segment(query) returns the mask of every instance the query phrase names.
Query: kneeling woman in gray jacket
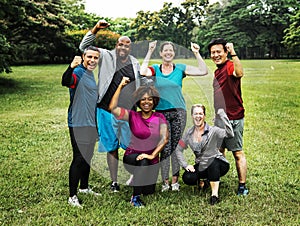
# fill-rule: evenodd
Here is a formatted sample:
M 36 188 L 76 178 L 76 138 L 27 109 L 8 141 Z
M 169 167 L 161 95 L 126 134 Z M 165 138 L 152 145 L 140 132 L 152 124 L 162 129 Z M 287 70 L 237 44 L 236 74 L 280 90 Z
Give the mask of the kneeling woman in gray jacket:
M 223 109 L 218 109 L 217 115 L 224 123 L 224 129 L 214 126 L 209 126 L 205 121 L 205 106 L 198 104 L 194 104 L 191 109 L 192 120 L 194 125 L 186 131 L 184 135 L 178 144 L 175 152 L 181 166 L 186 169 L 182 177 L 185 184 L 192 185 L 197 185 L 201 179 L 207 179 L 210 184 L 212 192 L 210 199 L 210 204 L 213 205 L 219 201 L 218 193 L 219 187 L 220 177 L 225 175 L 228 171 L 230 167 L 229 163 L 219 150 L 224 137 L 233 137 L 234 135 L 232 127 L 226 114 Z M 195 165 L 188 165 L 187 161 L 184 159 L 183 150 L 189 146 L 195 154 Z

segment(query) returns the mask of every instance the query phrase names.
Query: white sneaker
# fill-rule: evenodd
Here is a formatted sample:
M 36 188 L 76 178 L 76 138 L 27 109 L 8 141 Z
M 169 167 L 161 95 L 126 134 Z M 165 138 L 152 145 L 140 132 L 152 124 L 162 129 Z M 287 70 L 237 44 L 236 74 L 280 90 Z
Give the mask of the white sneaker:
M 79 189 L 78 193 L 87 194 L 98 196 L 102 194 L 95 192 L 90 188 L 85 188 L 87 189 Z
M 69 204 L 76 207 L 83 208 L 81 204 L 80 204 L 77 196 L 75 194 L 73 197 L 69 197 L 68 202 Z
M 164 192 L 169 190 L 170 188 L 169 184 L 166 183 L 162 185 L 162 187 L 161 191 Z
M 177 182 L 173 184 L 171 184 L 172 189 L 171 187 L 172 191 L 179 191 L 179 188 L 180 186 L 178 182 Z

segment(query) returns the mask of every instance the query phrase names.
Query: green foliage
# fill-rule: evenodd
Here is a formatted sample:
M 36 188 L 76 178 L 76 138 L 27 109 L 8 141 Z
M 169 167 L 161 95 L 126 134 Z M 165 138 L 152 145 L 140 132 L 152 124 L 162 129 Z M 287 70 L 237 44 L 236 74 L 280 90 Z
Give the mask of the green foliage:
M 64 0 L 64 9 L 61 13 L 62 16 L 72 22 L 73 23 L 66 26 L 66 30 L 88 30 L 92 28 L 97 22 L 100 18 L 100 17 L 94 14 L 85 12 L 84 0 Z
M 1 11 L 5 9 L 4 14 L 4 20 L 5 28 L 3 34 L 6 37 L 7 41 L 11 46 L 11 54 L 15 56 L 14 62 L 43 62 L 47 60 L 56 61 L 55 57 L 60 57 L 63 51 L 68 53 L 73 50 L 65 43 L 69 40 L 65 35 L 64 30 L 65 26 L 72 23 L 65 18 L 61 16 L 62 10 L 64 7 L 64 2 L 58 1 L 29 1 L 24 0 L 18 1 L 3 2 L 3 7 L 1 7 Z
M 283 43 L 290 51 L 291 52 L 300 52 L 300 9 L 295 16 L 291 17 L 291 22 L 288 28 L 285 29 L 285 34 L 284 38 Z
M 107 49 L 114 49 L 117 41 L 120 36 L 120 35 L 116 33 L 109 30 L 101 30 L 97 33 L 96 38 L 96 39 L 93 45 L 99 47 Z M 72 45 L 79 46 L 80 43 L 85 34 L 89 31 L 87 30 L 72 30 L 74 31 L 69 31 L 68 30 L 67 35 L 73 39 Z M 80 53 L 79 50 L 78 53 Z
M 96 151 L 94 157 L 102 160 L 102 165 L 93 165 L 90 178 L 90 185 L 102 195 L 97 197 L 81 195 L 78 197 L 83 201 L 84 209 L 71 208 L 67 203 L 68 191 L 68 171 L 72 156 L 66 119 L 69 99 L 68 89 L 61 86 L 61 76 L 68 65 L 36 66 L 23 66 L 13 67 L 13 73 L 0 77 L 0 153 L 1 157 L 0 198 L 1 207 L 0 218 L 0 225 L 234 225 L 283 225 L 288 226 L 299 225 L 299 148 L 300 82 L 299 78 L 300 70 L 299 61 L 283 60 L 242 60 L 246 75 L 242 80 L 242 90 L 246 111 L 244 137 L 244 149 L 247 157 L 248 169 L 247 183 L 250 190 L 249 197 L 237 197 L 235 193 L 237 188 L 237 176 L 233 156 L 227 152 L 227 158 L 231 164 L 231 169 L 222 179 L 220 190 L 221 203 L 211 207 L 207 202 L 211 191 L 201 192 L 184 184 L 180 178 L 181 188 L 179 193 L 168 192 L 163 194 L 159 191 L 161 183 L 157 184 L 157 192 L 153 195 L 143 198 L 147 205 L 142 209 L 132 208 L 128 203 L 133 189 L 122 184 L 120 193 L 112 194 L 108 190 L 110 180 L 94 169 L 101 167 L 107 172 L 106 155 L 102 155 Z M 212 103 L 212 76 L 215 66 L 208 59 L 209 75 L 204 77 L 188 77 L 184 79 L 183 90 L 188 109 L 195 103 L 204 103 L 207 107 L 208 120 L 210 124 L 213 116 Z M 188 115 L 188 127 L 192 124 Z M 179 62 L 190 63 L 188 59 Z
M 189 0 L 181 4 L 182 7 L 173 7 L 171 3 L 164 3 L 163 8 L 157 12 L 147 12 L 141 11 L 137 13 L 137 18 L 133 22 L 131 28 L 136 29 L 135 38 L 140 41 L 145 40 L 165 40 L 171 41 L 177 44 L 188 48 L 189 44 L 192 39 L 192 32 L 195 26 L 201 22 L 199 19 L 204 15 L 204 9 L 208 2 L 207 0 L 198 1 L 194 0 Z
M 109 28 L 112 31 L 121 35 L 126 35 L 130 37 L 132 32 L 130 28 L 130 26 L 133 21 L 133 19 L 131 18 L 117 18 L 112 21 L 110 21 L 111 25 Z
M 118 18 L 114 20 L 110 18 L 105 18 L 85 12 L 84 5 L 84 0 L 40 0 L 36 1 L 28 0 L 0 0 L 0 58 L 0 72 L 11 72 L 10 65 L 25 64 L 54 63 L 66 63 L 73 55 L 78 53 L 78 46 L 82 32 L 91 29 L 99 19 L 106 19 L 111 25 L 109 30 L 115 33 L 129 36 L 133 42 L 148 40 L 168 40 L 188 49 L 190 41 L 196 42 L 200 45 L 202 54 L 207 56 L 206 46 L 211 39 L 217 37 L 223 37 L 235 43 L 239 56 L 243 58 L 258 58 L 299 57 L 299 5 L 297 0 L 223 0 L 219 3 L 208 5 L 209 0 L 187 0 L 181 3 L 180 7 L 173 7 L 172 3 L 164 3 L 163 8 L 156 12 L 140 11 L 135 19 L 125 18 Z M 104 34 L 104 40 L 99 40 L 99 44 L 106 48 L 114 47 L 116 36 L 112 34 Z M 112 37 L 111 41 L 106 39 Z
M 0 1 L 0 14 L 1 18 L 0 29 L 1 33 L 0 37 L 1 49 L 0 72 L 10 72 L 10 64 L 16 64 L 62 63 L 66 62 L 75 55 L 79 53 L 78 47 L 81 40 L 87 30 L 91 29 L 101 17 L 84 12 L 84 0 L 65 0 L 61 1 L 55 0 L 41 0 L 37 1 L 23 0 L 13 0 L 11 1 Z M 103 37 L 98 42 L 99 46 L 106 48 L 114 48 L 118 35 L 114 33 L 126 33 L 130 36 L 133 31 L 129 32 L 130 19 L 120 18 L 113 22 L 110 18 L 105 19 L 112 24 L 109 31 L 103 33 Z
M 249 1 L 243 0 L 224 0 L 221 4 L 217 3 L 207 9 L 207 18 L 201 32 L 199 32 L 203 39 L 208 42 L 213 38 L 222 37 L 235 43 L 239 48 L 239 55 L 245 58 L 253 58 L 269 56 L 271 58 L 277 58 L 282 56 L 281 49 L 283 49 L 283 45 L 281 43 L 284 35 L 283 31 L 288 27 L 289 21 L 298 9 L 297 0 L 262 0 L 258 1 L 254 0 Z
M 0 73 L 4 72 L 5 71 L 7 73 L 11 72 L 11 70 L 10 66 L 8 62 L 10 61 L 12 56 L 11 51 L 11 47 L 9 43 L 7 41 L 6 37 L 4 35 L 0 34 L 0 44 L 1 48 L 0 59 Z M 2 26 L 3 25 L 0 25 L 0 30 Z
M 27 64 L 50 63 L 59 63 L 64 62 L 78 52 L 78 41 L 73 37 L 68 35 L 66 31 L 75 30 L 79 30 L 83 28 L 88 29 L 92 27 L 100 18 L 92 14 L 88 14 L 84 12 L 84 2 L 76 0 L 66 0 L 62 1 L 54 0 L 42 0 L 38 1 L 20 0 L 14 0 L 12 1 L 2 1 L 1 4 L 0 14 L 3 22 L 0 26 L 2 34 L 0 39 L 3 44 L 0 48 L 5 57 L 1 58 L 0 65 L 0 71 L 8 70 L 10 64 Z
M 96 42 L 96 46 L 98 46 L 102 48 L 111 49 L 115 48 L 115 46 L 120 35 L 111 31 L 107 30 L 100 30 L 97 34 Z M 102 38 L 97 38 L 100 37 Z

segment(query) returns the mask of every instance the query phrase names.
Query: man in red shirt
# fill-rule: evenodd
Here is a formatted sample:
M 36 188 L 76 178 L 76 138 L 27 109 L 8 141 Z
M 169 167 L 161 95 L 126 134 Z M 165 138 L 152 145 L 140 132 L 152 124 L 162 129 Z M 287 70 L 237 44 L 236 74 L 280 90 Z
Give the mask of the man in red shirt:
M 243 150 L 243 139 L 244 117 L 244 110 L 241 89 L 241 79 L 243 75 L 243 68 L 239 59 L 236 54 L 232 43 L 227 43 L 224 39 L 220 38 L 211 41 L 208 46 L 211 58 L 218 68 L 215 71 L 213 84 L 214 92 L 214 107 L 216 113 L 221 108 L 225 109 L 227 115 L 232 125 L 234 132 L 234 138 L 225 138 L 221 147 L 221 152 L 224 152 L 225 148 L 232 152 L 235 159 L 239 182 L 237 195 L 247 195 L 249 192 L 246 185 L 247 164 L 245 154 Z M 222 126 L 220 121 L 217 117 L 214 123 L 218 126 Z M 231 53 L 232 61 L 228 59 L 228 53 Z

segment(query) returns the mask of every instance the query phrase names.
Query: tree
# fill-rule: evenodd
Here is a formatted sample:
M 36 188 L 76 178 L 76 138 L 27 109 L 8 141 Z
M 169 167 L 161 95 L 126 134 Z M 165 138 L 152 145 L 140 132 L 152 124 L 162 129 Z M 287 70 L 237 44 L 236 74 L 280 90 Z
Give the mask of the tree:
M 18 15 L 18 12 L 22 18 L 23 14 L 15 7 L 14 7 L 16 4 L 16 0 L 12 0 L 9 4 L 7 1 L 1 0 L 0 3 L 0 29 L 1 33 L 0 38 L 0 53 L 1 57 L 0 62 L 0 74 L 4 71 L 7 73 L 11 72 L 10 63 L 14 56 L 13 49 L 7 37 L 8 37 L 9 29 L 9 23 L 13 18 L 13 17 Z M 14 11 L 16 12 L 13 16 L 12 12 Z
M 176 26 L 175 21 L 178 16 L 178 11 L 176 7 L 172 7 L 172 3 L 165 2 L 162 9 L 156 12 L 145 12 L 141 11 L 137 13 L 138 17 L 134 20 L 133 24 L 133 28 L 137 27 L 137 33 L 136 40 L 165 40 L 174 41 L 176 35 Z
M 180 5 L 182 6 L 178 11 L 177 26 L 176 25 L 177 29 L 181 31 L 179 36 L 181 40 L 178 40 L 178 43 L 186 47 L 186 49 L 189 45 L 190 41 L 192 41 L 193 37 L 193 31 L 196 26 L 200 26 L 202 22 L 204 14 L 205 14 L 205 9 L 208 5 L 209 1 L 207 0 L 187 0 Z
M 210 40 L 215 37 L 222 37 L 230 41 L 234 41 L 239 48 L 241 54 L 245 57 L 263 57 L 267 55 L 271 58 L 275 58 L 280 56 L 280 50 L 284 47 L 281 43 L 284 35 L 283 31 L 288 27 L 290 18 L 295 12 L 298 6 L 296 0 L 229 0 L 224 0 L 221 5 L 218 3 L 212 7 L 209 7 L 207 25 L 205 28 L 206 33 L 205 38 Z
M 5 62 L 1 62 L 1 67 L 14 63 L 27 62 L 25 63 L 34 62 L 41 63 L 48 59 L 55 61 L 55 56 L 60 56 L 61 51 L 67 52 L 72 50 L 71 49 L 64 32 L 67 25 L 72 25 L 72 23 L 62 16 L 62 10 L 65 3 L 58 0 L 45 1 L 14 0 L 10 1 L 1 1 L 1 9 L 0 13 L 2 20 L 2 40 L 6 40 L 7 45 L 3 46 L 10 46 L 9 52 L 11 57 L 5 58 Z
M 0 0 L 0 19 L 1 23 L 0 27 L 1 33 L 0 38 L 1 48 L 0 72 L 4 71 L 9 72 L 11 64 L 34 63 L 51 63 L 64 62 L 78 51 L 78 47 L 79 43 L 65 31 L 77 30 L 90 27 L 96 23 L 100 18 L 93 14 L 88 14 L 84 12 L 84 1 L 80 0 L 40 0 L 36 1 L 26 0 L 10 0 L 12 1 Z
M 300 54 L 300 11 L 299 9 L 296 15 L 291 17 L 291 22 L 289 26 L 289 27 L 284 30 L 285 35 L 282 43 L 287 47 L 290 53 Z
M 198 18 L 202 18 L 204 14 L 204 10 L 207 4 L 208 4 L 208 0 L 187 0 L 182 3 L 180 7 L 173 7 L 172 3 L 164 3 L 163 8 L 156 12 L 147 12 L 141 11 L 137 13 L 137 17 L 134 21 L 131 28 L 137 31 L 135 35 L 136 40 L 166 40 L 171 41 L 179 45 L 187 47 L 189 46 L 189 43 L 192 39 L 192 32 L 195 27 L 202 21 Z

